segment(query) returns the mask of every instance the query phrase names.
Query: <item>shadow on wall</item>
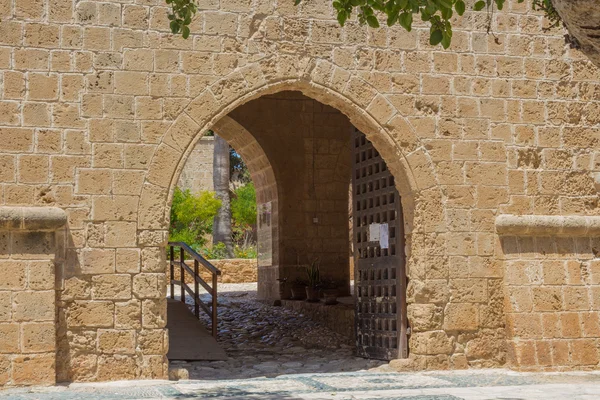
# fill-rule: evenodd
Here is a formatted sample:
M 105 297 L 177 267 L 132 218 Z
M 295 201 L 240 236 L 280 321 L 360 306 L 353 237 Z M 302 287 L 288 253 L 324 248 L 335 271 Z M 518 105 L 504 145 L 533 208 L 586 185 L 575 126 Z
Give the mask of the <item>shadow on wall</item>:
M 78 309 L 77 300 L 82 300 L 90 296 L 91 286 L 91 278 L 84 275 L 86 271 L 82 267 L 71 230 L 67 228 L 63 233 L 63 253 L 57 253 L 56 265 L 57 299 L 57 319 L 56 342 L 57 346 L 56 357 L 56 382 L 68 382 L 78 379 L 92 379 L 95 373 L 95 367 L 89 360 L 87 352 L 71 343 L 67 334 L 69 325 L 76 324 L 82 325 L 81 316 L 86 313 L 86 309 Z M 79 365 L 77 374 L 70 368 L 74 365 Z M 58 256 L 62 254 L 62 260 Z

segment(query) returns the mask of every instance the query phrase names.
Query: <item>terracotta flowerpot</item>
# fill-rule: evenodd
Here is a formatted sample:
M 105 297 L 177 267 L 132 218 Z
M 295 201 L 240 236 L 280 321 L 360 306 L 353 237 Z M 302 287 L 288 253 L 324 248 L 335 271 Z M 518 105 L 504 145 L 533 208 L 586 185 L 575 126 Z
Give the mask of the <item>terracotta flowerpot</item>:
M 306 297 L 308 302 L 319 302 L 319 290 L 316 288 L 310 287 L 306 287 Z
M 306 296 L 305 286 L 296 285 L 292 285 L 294 286 L 291 286 L 291 299 L 294 300 L 303 300 L 307 297 Z

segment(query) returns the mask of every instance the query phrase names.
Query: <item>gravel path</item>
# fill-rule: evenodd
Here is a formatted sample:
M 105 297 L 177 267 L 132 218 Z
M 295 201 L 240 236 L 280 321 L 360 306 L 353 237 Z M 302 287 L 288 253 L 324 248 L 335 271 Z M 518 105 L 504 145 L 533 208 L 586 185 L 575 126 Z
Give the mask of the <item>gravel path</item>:
M 280 307 L 270 306 L 256 300 L 256 284 L 219 284 L 219 328 L 218 340 L 230 358 L 226 361 L 171 362 L 171 367 L 182 367 L 188 369 L 191 379 L 233 379 L 263 377 L 274 377 L 280 375 L 303 373 L 320 373 L 357 371 L 379 367 L 379 371 L 386 370 L 387 363 L 381 361 L 367 360 L 353 356 L 354 345 L 350 339 L 331 331 L 299 313 Z M 192 305 L 191 297 L 185 300 Z

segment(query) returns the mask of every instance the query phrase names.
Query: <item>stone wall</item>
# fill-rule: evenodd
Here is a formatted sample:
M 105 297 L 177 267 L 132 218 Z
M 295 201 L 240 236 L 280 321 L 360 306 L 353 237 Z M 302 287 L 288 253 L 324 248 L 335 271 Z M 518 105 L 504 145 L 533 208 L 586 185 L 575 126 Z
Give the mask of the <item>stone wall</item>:
M 219 283 L 236 283 L 257 282 L 257 259 L 222 259 L 220 260 L 209 260 L 210 263 L 220 270 L 222 274 L 219 279 Z M 207 283 L 211 284 L 212 280 L 212 276 L 205 268 L 200 268 L 200 275 Z M 193 277 L 186 273 L 186 283 L 193 286 L 194 282 Z M 189 260 L 185 263 L 193 268 L 194 262 Z M 179 279 L 179 272 L 176 267 L 175 273 L 176 279 Z
M 217 268 L 221 270 L 222 274 L 220 280 L 223 283 L 234 283 L 257 282 L 257 259 L 225 259 L 223 260 L 211 260 L 210 262 Z
M 214 136 L 204 136 L 195 146 L 193 150 L 190 154 L 181 173 L 177 186 L 184 190 L 188 189 L 193 193 L 197 193 L 201 191 L 214 191 L 213 176 Z
M 261 200 L 273 203 L 272 258 L 258 270 L 259 291 L 266 298 L 277 297 L 276 277 L 287 274 L 295 256 L 285 244 L 310 238 L 310 250 L 328 257 L 327 264 L 347 272 L 347 196 L 348 177 L 344 168 L 341 130 L 309 130 L 314 123 L 354 124 L 372 141 L 395 176 L 405 215 L 408 273 L 408 317 L 412 330 L 409 361 L 398 363 L 414 369 L 514 366 L 532 368 L 598 368 L 592 363 L 599 347 L 582 319 L 597 312 L 594 272 L 577 280 L 575 264 L 585 273 L 598 261 L 592 236 L 556 240 L 524 229 L 513 247 L 503 244 L 494 224 L 497 215 L 600 216 L 595 179 L 600 171 L 598 114 L 599 72 L 581 53 L 565 46 L 562 29 L 544 30 L 544 16 L 531 10 L 531 2 L 511 2 L 493 16 L 494 37 L 485 33 L 487 14 L 470 12 L 455 21 L 452 47 L 447 51 L 428 45 L 429 27 L 418 21 L 410 34 L 398 27 L 371 29 L 349 20 L 341 29 L 329 2 L 303 2 L 241 1 L 203 2 L 188 41 L 171 35 L 163 0 L 124 1 L 0 0 L 0 206 L 58 207 L 68 216 L 63 263 L 57 267 L 56 350 L 40 349 L 41 358 L 56 354 L 56 381 L 88 381 L 166 377 L 167 365 L 165 249 L 167 238 L 170 199 L 186 160 L 201 135 L 233 115 L 238 125 L 227 139 L 244 152 Z M 10 359 L 12 376 L 3 378 L 8 385 L 51 382 L 49 370 L 16 382 L 14 366 L 28 358 L 29 347 L 6 340 L 2 365 Z M 15 315 L 17 292 L 29 292 L 26 281 L 12 282 L 13 274 L 1 274 L 0 288 L 9 288 L 13 312 L 4 325 L 9 333 L 30 323 Z M 560 297 L 560 327 L 554 340 L 530 322 L 551 318 L 550 307 L 559 307 L 553 295 Z M 272 103 L 286 98 L 265 96 L 297 90 L 320 103 L 297 99 L 288 104 L 287 115 L 273 115 Z M 564 264 L 565 280 L 542 281 L 546 260 Z M 532 299 L 531 312 L 510 303 L 517 288 Z M 29 311 L 40 316 L 39 324 L 50 322 L 46 302 L 35 302 Z M 14 247 L 2 252 L 3 259 L 20 261 L 30 256 Z M 260 119 L 279 120 L 278 130 L 267 131 L 261 140 Z M 520 268 L 534 274 L 514 282 Z M 550 366 L 543 358 L 545 345 L 550 347 Z M 312 162 L 319 168 L 312 185 Z M 308 157 L 315 146 L 319 160 Z M 323 225 L 313 225 L 315 211 Z M 570 358 L 560 357 L 567 345 Z M 45 281 L 38 291 L 49 293 Z

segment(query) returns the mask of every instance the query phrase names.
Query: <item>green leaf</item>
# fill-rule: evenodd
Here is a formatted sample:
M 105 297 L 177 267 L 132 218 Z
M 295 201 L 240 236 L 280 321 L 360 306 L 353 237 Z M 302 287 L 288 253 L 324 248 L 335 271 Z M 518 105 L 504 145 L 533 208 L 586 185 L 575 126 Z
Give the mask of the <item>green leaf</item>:
M 398 7 L 403 10 L 407 8 L 408 4 L 408 0 L 398 0 L 397 3 Z
M 498 10 L 502 10 L 503 8 L 503 7 L 505 0 L 495 0 Z
M 182 31 L 182 35 L 183 39 L 187 39 L 189 37 L 190 33 L 190 28 L 187 26 L 183 26 Z
M 342 10 L 338 12 L 337 19 L 340 25 L 343 27 L 347 19 L 348 15 L 346 11 L 344 10 Z
M 437 30 L 433 30 L 430 35 L 430 44 L 434 46 L 439 44 L 443 39 L 443 34 L 441 30 L 435 29 Z
M 376 17 L 372 15 L 371 15 L 366 18 L 366 20 L 368 25 L 372 28 L 379 28 L 379 23 Z
M 463 0 L 458 0 L 455 4 L 455 9 L 458 15 L 461 16 L 464 14 L 466 7 L 466 6 Z
M 451 36 L 444 33 L 443 35 L 443 39 L 442 39 L 441 43 L 444 49 L 448 49 L 451 43 Z
M 413 16 L 412 13 L 405 12 L 400 15 L 399 20 L 400 25 L 406 29 L 409 33 L 412 29 Z
M 451 18 L 453 13 L 453 12 L 451 8 L 443 8 L 441 11 L 441 12 L 443 19 L 447 20 Z
M 439 4 L 444 8 L 452 8 L 452 3 L 450 1 L 446 0 L 438 0 Z
M 483 0 L 479 0 L 474 4 L 473 9 L 476 11 L 480 11 L 486 6 L 486 2 Z
M 170 27 L 173 34 L 177 34 L 179 31 L 179 23 L 175 20 L 173 20 L 172 22 L 171 20 Z
M 396 13 L 391 13 L 388 15 L 387 22 L 386 20 L 387 25 L 391 27 L 392 26 L 395 24 L 398 19 L 398 14 Z

